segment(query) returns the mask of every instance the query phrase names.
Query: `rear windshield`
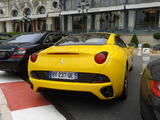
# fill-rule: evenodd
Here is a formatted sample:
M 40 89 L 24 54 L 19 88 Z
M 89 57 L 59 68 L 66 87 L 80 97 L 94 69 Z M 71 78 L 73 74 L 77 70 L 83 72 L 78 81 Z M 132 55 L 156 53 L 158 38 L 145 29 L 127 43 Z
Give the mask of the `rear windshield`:
M 87 34 L 80 34 L 70 35 L 66 37 L 63 38 L 54 45 L 58 46 L 73 45 L 102 45 L 106 44 L 107 40 L 108 40 L 109 34 L 97 33 L 91 33 Z
M 43 35 L 42 33 L 37 33 L 35 34 L 29 34 L 21 35 L 13 37 L 10 39 L 9 39 L 8 43 L 33 43 L 39 40 Z

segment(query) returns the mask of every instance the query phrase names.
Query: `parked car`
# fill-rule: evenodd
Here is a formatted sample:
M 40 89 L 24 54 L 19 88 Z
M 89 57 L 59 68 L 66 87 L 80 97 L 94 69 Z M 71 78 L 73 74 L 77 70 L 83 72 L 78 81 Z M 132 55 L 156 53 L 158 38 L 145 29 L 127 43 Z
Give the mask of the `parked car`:
M 145 120 L 160 120 L 160 59 L 151 62 L 147 65 L 144 71 L 143 75 L 141 79 L 141 83 L 140 96 L 140 106 L 141 114 L 144 119 Z
M 126 98 L 127 94 L 128 79 L 128 70 L 132 68 L 133 59 L 132 58 L 132 49 L 128 48 L 124 42 L 115 34 L 103 33 L 86 33 L 82 34 L 70 35 L 63 38 L 53 46 L 44 50 L 37 54 L 37 53 L 32 54 L 29 60 L 28 68 L 29 74 L 29 79 L 31 83 L 31 87 L 36 91 L 38 91 L 42 88 L 47 88 L 62 91 L 71 91 L 78 92 L 91 93 L 99 98 L 103 100 L 112 99 L 117 97 L 122 96 L 122 98 Z
M 10 38 L 12 37 L 12 35 L 5 33 L 0 33 L 0 44 L 4 41 L 5 41 Z
M 51 46 L 61 38 L 62 38 L 62 34 L 53 32 L 37 32 L 33 33 L 28 33 L 15 36 L 5 42 L 3 42 L 0 46 L 0 70 L 10 72 L 20 72 L 27 73 L 27 68 L 29 55 L 30 55 L 33 53 L 41 50 Z
M 153 50 L 155 50 L 160 51 L 160 44 L 155 45 L 153 46 Z

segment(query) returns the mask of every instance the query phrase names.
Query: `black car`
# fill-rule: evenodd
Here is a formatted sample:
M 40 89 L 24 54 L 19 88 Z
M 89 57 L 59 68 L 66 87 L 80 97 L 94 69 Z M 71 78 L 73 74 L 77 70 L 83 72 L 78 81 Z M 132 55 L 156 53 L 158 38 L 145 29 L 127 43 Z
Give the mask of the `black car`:
M 0 44 L 4 41 L 5 41 L 10 38 L 12 37 L 12 35 L 5 33 L 0 33 Z
M 157 50 L 160 51 L 160 44 L 155 45 L 153 46 L 153 50 Z
M 141 83 L 140 96 L 140 106 L 141 114 L 144 119 L 145 120 L 160 120 L 160 59 L 151 62 L 147 65 L 144 71 L 143 75 L 141 79 Z
M 28 59 L 31 54 L 38 51 L 42 50 L 51 46 L 60 39 L 62 38 L 62 34 L 61 33 L 51 32 L 39 32 L 35 33 L 29 33 L 23 34 L 13 37 L 10 39 L 6 41 L 1 44 L 0 45 L 0 70 L 10 72 L 14 72 L 19 73 L 17 72 L 23 73 L 27 73 L 27 69 Z

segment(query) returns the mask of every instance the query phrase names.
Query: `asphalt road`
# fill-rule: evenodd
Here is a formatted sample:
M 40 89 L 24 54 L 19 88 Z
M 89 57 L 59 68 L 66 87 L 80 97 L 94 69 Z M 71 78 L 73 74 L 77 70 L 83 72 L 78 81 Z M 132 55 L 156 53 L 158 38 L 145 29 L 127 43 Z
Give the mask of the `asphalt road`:
M 134 62 L 133 69 L 129 74 L 129 83 L 128 98 L 125 100 L 120 100 L 118 99 L 110 101 L 101 101 L 93 98 L 83 97 L 71 96 L 53 95 L 52 92 L 45 93 L 45 97 L 56 106 L 58 110 L 69 120 L 142 120 L 140 113 L 139 104 L 139 100 L 140 80 L 141 76 L 140 74 L 142 67 L 142 58 L 137 56 L 134 56 Z M 153 59 L 157 59 L 157 56 L 155 56 L 151 58 Z

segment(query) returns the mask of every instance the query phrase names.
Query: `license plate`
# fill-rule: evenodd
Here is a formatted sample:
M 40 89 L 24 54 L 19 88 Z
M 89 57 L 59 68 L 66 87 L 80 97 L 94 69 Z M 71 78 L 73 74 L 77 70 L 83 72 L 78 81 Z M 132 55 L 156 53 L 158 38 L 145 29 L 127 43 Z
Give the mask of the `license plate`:
M 49 78 L 54 79 L 62 79 L 73 80 L 78 79 L 78 73 L 72 72 L 64 72 L 56 71 L 52 71 L 50 72 L 49 73 Z

